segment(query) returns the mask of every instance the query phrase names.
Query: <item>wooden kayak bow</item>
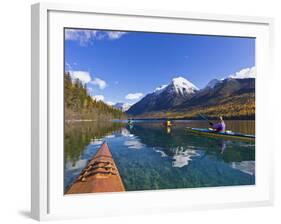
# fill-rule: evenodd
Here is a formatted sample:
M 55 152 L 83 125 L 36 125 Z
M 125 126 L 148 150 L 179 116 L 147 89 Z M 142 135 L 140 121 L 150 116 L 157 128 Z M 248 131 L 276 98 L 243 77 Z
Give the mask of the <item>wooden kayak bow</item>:
M 93 193 L 98 192 L 121 192 L 125 190 L 122 180 L 116 165 L 113 159 L 112 155 L 106 142 L 104 142 L 100 148 L 94 156 L 89 161 L 85 168 L 82 171 L 78 177 L 70 187 L 65 194 Z

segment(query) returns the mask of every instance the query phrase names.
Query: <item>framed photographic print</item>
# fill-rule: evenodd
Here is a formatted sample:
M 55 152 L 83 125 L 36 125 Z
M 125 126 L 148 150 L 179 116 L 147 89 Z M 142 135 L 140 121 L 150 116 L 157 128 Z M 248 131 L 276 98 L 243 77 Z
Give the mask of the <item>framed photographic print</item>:
M 32 217 L 42 220 L 61 218 L 91 217 L 153 212 L 184 211 L 190 209 L 255 206 L 272 204 L 273 199 L 272 180 L 272 148 L 268 126 L 272 124 L 266 91 L 270 89 L 273 19 L 239 16 L 233 16 L 178 12 L 108 9 L 98 9 L 94 7 L 40 3 L 32 5 Z

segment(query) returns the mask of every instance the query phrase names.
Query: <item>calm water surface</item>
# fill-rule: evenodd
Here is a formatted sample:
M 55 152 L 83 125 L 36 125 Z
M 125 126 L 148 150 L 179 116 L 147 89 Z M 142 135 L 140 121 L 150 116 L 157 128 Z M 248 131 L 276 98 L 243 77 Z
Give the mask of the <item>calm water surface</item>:
M 161 121 L 139 121 L 130 126 L 126 125 L 126 123 L 118 122 L 96 123 L 98 122 L 77 122 L 67 123 L 65 127 L 65 159 L 64 166 L 65 172 L 64 183 L 65 191 L 69 187 L 85 166 L 87 162 L 97 151 L 103 141 L 107 142 L 120 173 L 127 191 L 182 188 L 243 185 L 251 185 L 255 184 L 255 144 L 246 142 L 234 141 L 198 136 L 189 133 L 185 131 L 185 127 L 207 127 L 206 121 L 177 121 L 175 126 L 168 128 L 164 127 Z M 227 129 L 237 132 L 248 134 L 255 134 L 255 121 L 226 121 Z

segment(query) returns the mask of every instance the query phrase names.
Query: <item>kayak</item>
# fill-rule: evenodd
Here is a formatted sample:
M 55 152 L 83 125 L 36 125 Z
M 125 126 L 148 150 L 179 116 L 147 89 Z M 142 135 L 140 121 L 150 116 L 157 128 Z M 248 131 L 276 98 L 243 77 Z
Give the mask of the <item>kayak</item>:
M 102 192 L 120 192 L 125 191 L 125 188 L 118 170 L 108 146 L 105 141 L 100 148 L 94 156 L 89 161 L 85 168 L 82 171 L 78 177 L 66 192 L 66 194 L 91 193 Z
M 166 127 L 172 127 L 174 125 L 170 124 L 162 124 Z
M 173 125 L 173 123 L 171 122 L 165 122 L 162 124 L 166 127 L 172 127 Z
M 240 133 L 236 133 L 231 131 L 221 132 L 215 132 L 206 128 L 195 128 L 187 127 L 186 130 L 190 133 L 191 133 L 208 137 L 221 138 L 234 140 L 245 141 L 255 141 L 255 136 L 253 135 L 244 134 Z

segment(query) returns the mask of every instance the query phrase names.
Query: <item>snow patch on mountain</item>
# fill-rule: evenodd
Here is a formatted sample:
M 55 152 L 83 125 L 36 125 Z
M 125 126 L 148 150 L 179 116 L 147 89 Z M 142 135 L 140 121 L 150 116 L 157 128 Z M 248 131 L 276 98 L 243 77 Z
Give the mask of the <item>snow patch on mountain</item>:
M 154 93 L 159 94 L 163 92 L 168 85 L 162 85 L 158 87 L 154 90 L 153 94 Z
M 199 88 L 194 85 L 194 84 L 182 77 L 175 77 L 177 78 L 173 78 L 172 83 L 172 84 L 174 87 L 177 93 L 182 93 L 180 94 L 187 93 L 194 93 L 194 92 L 199 90 Z
M 129 110 L 132 105 L 133 104 L 119 102 L 115 104 L 114 103 L 113 107 L 123 111 L 124 112 L 128 110 Z
M 253 67 L 241 69 L 241 70 L 235 73 L 230 75 L 226 78 L 220 79 L 214 79 L 209 82 L 206 86 L 205 88 L 214 88 L 216 84 L 221 83 L 225 80 L 230 79 L 241 79 L 252 78 L 256 78 L 256 68 L 254 65 Z

